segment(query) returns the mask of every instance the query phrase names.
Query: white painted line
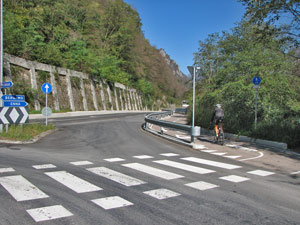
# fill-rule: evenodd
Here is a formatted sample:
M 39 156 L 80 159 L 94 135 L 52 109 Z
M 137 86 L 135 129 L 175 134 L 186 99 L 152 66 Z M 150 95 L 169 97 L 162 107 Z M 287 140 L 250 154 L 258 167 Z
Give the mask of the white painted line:
M 72 216 L 73 214 L 63 207 L 64 206 L 58 205 L 54 205 L 56 206 L 52 206 L 40 208 L 30 209 L 31 210 L 26 210 L 27 212 L 36 222 L 45 221 L 61 218 Z
M 291 175 L 293 175 L 300 174 L 300 171 L 296 171 L 298 172 L 292 172 Z
M 185 177 L 180 175 L 166 171 L 155 168 L 145 165 L 137 163 L 131 163 L 129 164 L 123 164 L 123 166 L 133 169 L 158 177 L 168 180 L 170 180 Z
M 218 151 L 216 150 L 202 150 L 202 152 L 211 153 Z
M 92 168 L 86 169 L 89 171 L 93 173 L 106 178 L 114 181 L 123 185 L 128 186 L 134 186 L 139 185 L 147 183 L 145 182 L 140 180 L 129 176 L 112 170 L 104 167 L 95 167 L 97 168 Z
M 259 156 L 255 157 L 248 158 L 239 160 L 240 161 L 245 161 L 259 158 L 263 157 L 264 154 L 261 152 L 259 152 Z
M 94 164 L 92 162 L 88 161 L 78 161 L 76 162 L 71 162 L 69 163 L 77 166 L 88 165 Z
M 247 173 L 252 174 L 260 176 L 268 176 L 274 174 L 275 174 L 275 173 L 267 171 L 261 170 L 253 170 L 255 171 L 251 171 Z
M 194 148 L 192 149 L 196 149 L 203 150 L 201 149 L 206 149 L 208 148 L 203 145 L 195 144 L 194 143 L 192 147 Z
M 229 170 L 234 169 L 241 168 L 241 166 L 239 166 L 231 164 L 224 163 L 208 160 L 203 159 L 194 157 L 189 157 L 185 158 L 180 158 L 183 160 L 194 162 L 207 165 L 217 167 L 227 169 L 231 169 Z
M 143 159 L 147 159 L 154 158 L 154 157 L 147 155 L 141 155 L 137 156 L 133 156 L 134 158 Z
M 256 152 L 259 150 L 244 147 L 238 145 L 226 144 L 226 146 L 238 149 L 252 152 Z
M 36 169 L 45 169 L 56 168 L 56 166 L 52 164 L 45 164 L 41 165 L 33 165 L 32 167 Z
M 168 157 L 179 156 L 179 154 L 171 153 L 162 153 L 164 154 L 160 154 L 160 155 Z
M 103 160 L 110 162 L 114 162 L 125 161 L 125 159 L 119 158 L 110 158 L 106 159 Z
M 179 196 L 182 194 L 177 193 L 167 189 L 165 189 L 161 188 L 163 189 L 159 189 L 143 192 L 143 193 L 160 200 L 169 198 Z
M 241 157 L 242 156 L 225 156 L 223 157 L 234 159 Z
M 244 181 L 251 180 L 248 178 L 234 175 L 232 175 L 228 176 L 221 177 L 218 179 L 221 179 L 236 183 L 242 182 Z
M 177 138 L 182 139 L 190 139 L 192 137 L 190 136 L 176 135 Z
M 220 186 L 213 184 L 202 181 L 197 181 L 199 182 L 195 182 L 186 184 L 184 185 L 197 189 L 202 191 L 218 187 Z
M 102 188 L 96 186 L 84 180 L 69 173 L 65 171 L 56 171 L 54 172 L 49 172 L 45 173 L 45 174 L 62 184 L 69 188 L 77 193 L 81 193 L 97 191 L 102 190 Z
M 191 172 L 201 174 L 206 174 L 216 172 L 213 170 L 211 170 L 199 167 L 189 165 L 172 161 L 168 160 L 158 160 L 153 162 L 168 166 L 180 169 Z
M 12 172 L 16 171 L 12 168 L 0 168 L 0 173 Z
M 114 197 L 109 197 L 98 199 L 97 199 L 91 201 L 93 202 L 99 206 L 107 210 L 110 209 L 123 207 L 127 206 L 134 205 L 134 204 L 122 198 L 117 196 L 112 196 Z
M 216 153 L 210 153 L 214 155 L 222 156 L 226 154 L 228 154 L 223 152 L 223 153 L 214 152 Z
M 38 199 L 50 197 L 44 193 L 22 176 L 21 175 L 18 175 L 14 176 L 0 177 L 0 184 L 14 197 L 16 201 L 24 201 Z

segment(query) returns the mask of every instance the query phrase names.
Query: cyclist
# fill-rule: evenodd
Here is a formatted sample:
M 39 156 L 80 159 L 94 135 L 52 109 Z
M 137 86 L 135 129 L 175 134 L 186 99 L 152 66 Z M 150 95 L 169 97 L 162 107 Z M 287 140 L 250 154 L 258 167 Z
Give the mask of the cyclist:
M 214 120 L 215 128 L 216 135 L 218 138 L 219 134 L 219 129 L 218 129 L 220 125 L 221 132 L 223 135 L 223 126 L 224 114 L 224 110 L 222 108 L 221 104 L 216 104 L 216 106 L 213 113 L 211 120 L 211 124 Z

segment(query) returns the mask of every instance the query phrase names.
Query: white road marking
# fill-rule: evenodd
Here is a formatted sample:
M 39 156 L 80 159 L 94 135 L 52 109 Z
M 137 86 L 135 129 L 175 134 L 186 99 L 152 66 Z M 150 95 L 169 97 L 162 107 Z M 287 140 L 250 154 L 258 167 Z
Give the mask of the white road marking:
M 207 165 L 217 167 L 227 169 L 231 169 L 229 170 L 234 169 L 241 168 L 241 166 L 239 166 L 231 164 L 224 163 L 208 160 L 203 159 L 194 157 L 189 157 L 185 158 L 180 158 L 183 160 L 194 162 Z
M 94 164 L 92 162 L 88 161 L 79 161 L 75 162 L 71 162 L 69 163 L 77 166 L 85 165 L 89 165 Z
M 125 159 L 119 158 L 110 158 L 106 159 L 103 160 L 110 162 L 114 162 L 125 161 Z
M 213 152 L 215 153 L 210 153 L 214 155 L 222 156 L 228 153 L 221 152 L 223 153 Z
M 95 199 L 91 201 L 93 202 L 99 206 L 107 210 L 110 209 L 123 207 L 127 206 L 134 205 L 134 204 L 122 198 L 117 196 L 112 196 L 114 197 L 108 197 L 99 199 Z
M 162 153 L 164 154 L 160 154 L 160 155 L 168 157 L 179 156 L 179 154 L 171 153 Z
M 243 150 L 252 152 L 256 152 L 259 150 L 244 147 L 237 145 L 226 144 L 226 146 L 234 148 Z
M 199 149 L 197 150 L 207 149 L 207 147 L 203 145 L 195 144 L 193 144 L 193 149 Z
M 296 171 L 298 172 L 292 172 L 291 175 L 293 175 L 300 174 L 300 171 Z
M 12 168 L 0 168 L 0 173 L 12 172 L 16 171 Z
M 184 185 L 197 189 L 202 191 L 218 187 L 220 186 L 213 184 L 202 181 L 197 181 L 199 182 L 195 182 L 186 184 Z
M 176 135 L 177 138 L 182 139 L 190 139 L 192 137 L 190 136 Z
M 261 176 L 268 176 L 274 174 L 275 174 L 275 173 L 267 171 L 261 170 L 255 170 L 253 171 L 247 172 L 247 173 L 256 175 Z
M 38 208 L 27 210 L 26 210 L 28 213 L 36 222 L 45 221 L 61 218 L 72 216 L 73 214 L 63 207 L 64 206 L 58 205 L 54 205 L 56 206 L 52 206 L 46 207 Z
M 182 194 L 177 193 L 167 189 L 165 189 L 161 188 L 163 189 L 159 189 L 143 192 L 143 193 L 160 200 L 169 198 L 179 196 Z
M 154 158 L 154 157 L 147 155 L 141 155 L 137 156 L 132 156 L 135 158 L 141 159 L 145 159 Z
M 102 190 L 102 188 L 98 187 L 97 186 L 86 181 L 69 173 L 65 171 L 57 171 L 53 172 L 49 172 L 45 173 L 45 174 L 62 184 L 69 188 L 77 193 L 81 193 L 97 191 Z
M 93 173 L 106 178 L 114 181 L 123 185 L 128 186 L 134 186 L 139 185 L 147 183 L 145 182 L 140 180 L 129 176 L 112 170 L 104 167 L 95 167 L 97 168 L 92 168 L 86 169 L 89 171 Z
M 24 201 L 38 199 L 50 197 L 44 193 L 22 176 L 20 175 L 14 175 L 16 176 L 12 176 L 2 177 L 0 179 L 0 184 L 14 197 L 16 201 Z
M 248 158 L 239 160 L 240 161 L 245 161 L 254 159 L 261 158 L 264 154 L 261 152 L 259 152 L 259 156 L 255 157 Z
M 33 165 L 32 167 L 36 169 L 45 169 L 56 168 L 56 166 L 52 164 L 45 164 L 41 165 Z
M 155 168 L 145 165 L 137 163 L 131 163 L 129 164 L 123 164 L 123 166 L 133 169 L 158 177 L 168 180 L 170 180 L 185 177 L 180 175 L 166 171 Z
M 223 157 L 234 159 L 241 157 L 242 156 L 225 156 Z
M 218 151 L 216 150 L 202 150 L 202 152 L 211 153 Z
M 168 166 L 180 169 L 187 171 L 196 173 L 201 174 L 206 174 L 216 172 L 213 170 L 211 170 L 199 167 L 189 165 L 172 161 L 168 160 L 158 160 L 153 162 Z
M 244 181 L 251 180 L 248 178 L 234 175 L 230 175 L 228 176 L 221 177 L 218 179 L 221 179 L 236 183 L 242 182 Z

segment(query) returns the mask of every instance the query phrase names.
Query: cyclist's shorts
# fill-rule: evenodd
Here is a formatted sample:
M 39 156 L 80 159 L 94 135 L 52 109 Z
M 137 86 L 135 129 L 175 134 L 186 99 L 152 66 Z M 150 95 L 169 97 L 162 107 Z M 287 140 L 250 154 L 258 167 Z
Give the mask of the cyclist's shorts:
M 218 124 L 223 122 L 224 118 L 225 117 L 219 117 L 215 119 L 215 124 L 218 125 Z

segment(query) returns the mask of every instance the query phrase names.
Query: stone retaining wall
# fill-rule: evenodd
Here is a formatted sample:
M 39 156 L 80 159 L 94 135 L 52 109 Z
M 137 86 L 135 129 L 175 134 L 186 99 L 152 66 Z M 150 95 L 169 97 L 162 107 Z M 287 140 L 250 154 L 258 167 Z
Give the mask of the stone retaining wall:
M 31 89 L 36 90 L 41 89 L 38 84 L 39 76 L 38 71 L 43 71 L 50 74 L 49 82 L 53 88 L 51 94 L 51 105 L 54 106 L 54 110 L 69 109 L 73 111 L 114 110 L 149 110 L 142 103 L 142 98 L 140 94 L 138 94 L 136 90 L 119 83 L 109 83 L 104 80 L 92 79 L 85 73 L 80 72 L 45 64 L 27 60 L 7 54 L 4 54 L 4 68 L 6 71 L 6 75 L 5 79 L 12 80 L 11 69 L 11 65 L 20 67 L 29 71 Z M 35 99 L 34 106 L 35 110 L 41 110 L 41 102 Z

